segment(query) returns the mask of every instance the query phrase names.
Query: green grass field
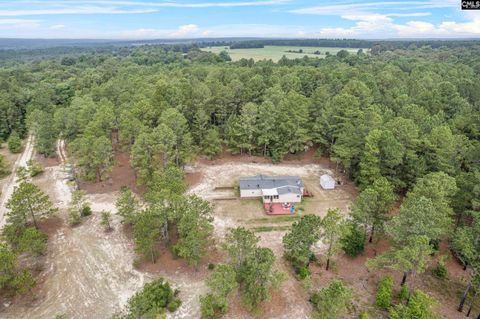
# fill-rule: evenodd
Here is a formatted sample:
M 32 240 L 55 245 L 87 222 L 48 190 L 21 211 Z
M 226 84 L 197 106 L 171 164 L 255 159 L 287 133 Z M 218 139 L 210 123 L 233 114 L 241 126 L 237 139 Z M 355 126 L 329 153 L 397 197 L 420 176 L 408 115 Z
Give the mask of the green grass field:
M 287 58 L 293 59 L 294 58 L 301 58 L 306 55 L 310 57 L 324 58 L 326 51 L 333 55 L 344 48 L 319 47 L 309 47 L 287 46 L 266 46 L 263 48 L 241 49 L 229 49 L 229 47 L 221 46 L 216 46 L 214 47 L 206 47 L 201 50 L 212 52 L 217 54 L 223 51 L 227 51 L 231 57 L 233 61 L 237 61 L 243 58 L 249 59 L 252 58 L 256 61 L 266 59 L 270 59 L 277 62 L 284 54 Z M 359 50 L 356 48 L 346 48 L 344 49 L 351 53 L 355 53 Z M 286 51 L 293 50 L 297 51 L 301 49 L 303 53 L 286 52 Z M 322 52 L 320 54 L 312 54 L 316 51 Z

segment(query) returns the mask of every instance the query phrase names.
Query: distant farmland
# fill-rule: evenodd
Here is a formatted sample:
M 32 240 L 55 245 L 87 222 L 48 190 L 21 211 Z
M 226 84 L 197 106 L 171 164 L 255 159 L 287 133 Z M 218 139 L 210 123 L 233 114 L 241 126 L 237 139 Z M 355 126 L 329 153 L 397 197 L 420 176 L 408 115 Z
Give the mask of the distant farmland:
M 234 49 L 224 46 L 216 46 L 214 47 L 206 47 L 201 50 L 212 52 L 217 54 L 223 51 L 227 51 L 231 57 L 233 61 L 237 61 L 243 58 L 249 59 L 252 58 L 256 61 L 266 59 L 270 59 L 277 62 L 284 55 L 288 58 L 292 59 L 295 58 L 301 58 L 305 55 L 311 57 L 324 58 L 326 53 L 334 54 L 343 49 L 355 54 L 360 49 L 354 48 L 344 48 L 322 47 L 310 47 L 288 46 L 266 46 L 262 48 Z M 296 53 L 301 49 L 303 53 Z M 321 54 L 314 54 L 317 50 Z M 286 52 L 288 51 L 298 51 L 296 52 Z

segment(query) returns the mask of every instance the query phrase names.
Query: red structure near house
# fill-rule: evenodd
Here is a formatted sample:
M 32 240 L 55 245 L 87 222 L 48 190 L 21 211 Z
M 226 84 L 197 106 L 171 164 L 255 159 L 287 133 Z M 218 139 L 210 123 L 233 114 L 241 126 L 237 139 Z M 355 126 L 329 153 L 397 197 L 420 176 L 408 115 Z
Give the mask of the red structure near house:
M 292 203 L 264 203 L 264 207 L 266 215 L 293 215 L 295 212 L 295 205 Z

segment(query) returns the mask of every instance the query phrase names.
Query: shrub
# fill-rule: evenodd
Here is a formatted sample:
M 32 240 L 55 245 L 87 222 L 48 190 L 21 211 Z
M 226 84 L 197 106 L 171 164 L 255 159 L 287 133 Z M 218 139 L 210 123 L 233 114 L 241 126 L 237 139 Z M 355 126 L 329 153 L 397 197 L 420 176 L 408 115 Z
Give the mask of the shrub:
M 445 256 L 440 256 L 438 260 L 437 265 L 433 271 L 434 276 L 440 279 L 444 279 L 448 277 L 448 271 L 446 267 Z
M 104 228 L 104 230 L 108 232 L 108 231 L 112 230 L 111 221 L 111 213 L 108 211 L 102 211 L 101 214 L 101 224 Z
M 208 270 L 214 270 L 215 268 L 215 264 L 211 263 L 209 263 L 208 266 Z
M 352 294 L 351 290 L 343 284 L 343 282 L 339 280 L 333 280 L 328 287 L 323 288 L 311 297 L 311 301 L 315 306 L 315 307 L 318 312 L 316 316 L 318 318 L 332 319 L 341 316 L 347 309 L 350 303 Z
M 33 227 L 28 227 L 23 233 L 19 239 L 18 248 L 20 252 L 25 252 L 30 254 L 34 256 L 38 256 L 42 255 L 46 252 L 47 248 L 47 244 L 48 236 L 44 233 L 40 231 Z
M 418 290 L 412 294 L 410 299 L 407 304 L 401 304 L 397 305 L 391 309 L 390 316 L 391 319 L 407 319 L 411 318 L 420 319 L 432 319 L 441 318 L 434 314 L 433 308 L 436 306 L 437 302 L 432 298 L 428 295 Z
M 201 312 L 201 318 L 204 319 L 216 319 L 221 317 L 221 310 L 217 310 L 217 304 L 215 303 L 215 299 L 213 295 L 212 294 L 208 294 L 205 296 L 201 296 L 200 298 Z
M 70 226 L 75 226 L 79 224 L 80 222 L 81 217 L 76 210 L 70 210 L 69 213 L 68 218 L 68 222 Z
M 39 162 L 34 160 L 29 160 L 27 163 L 28 171 L 30 176 L 33 177 L 34 177 L 44 172 L 43 168 Z
M 346 234 L 341 240 L 342 248 L 346 255 L 353 257 L 357 256 L 364 251 L 365 237 L 365 232 L 361 229 L 357 223 L 352 222 L 349 226 L 349 230 Z
M 180 307 L 181 303 L 182 303 L 180 299 L 177 298 L 168 304 L 167 308 L 169 312 L 174 312 Z
M 8 147 L 11 153 L 20 153 L 22 150 L 22 142 L 20 138 L 20 137 L 16 131 L 13 131 L 7 141 Z
M 16 275 L 13 281 L 13 285 L 18 293 L 23 294 L 25 294 L 31 291 L 31 290 L 35 285 L 36 284 L 35 280 L 32 275 L 29 271 L 24 270 Z
M 405 285 L 403 285 L 400 290 L 398 294 L 398 296 L 399 300 L 403 301 L 407 301 L 409 298 L 410 297 L 410 293 L 407 286 Z
M 430 244 L 433 250 L 432 255 L 436 252 L 440 251 L 439 250 L 440 240 L 436 239 L 432 239 L 430 242 Z
M 139 269 L 139 266 L 140 268 L 142 262 L 140 262 L 142 261 L 138 259 L 134 259 L 134 261 L 132 263 L 132 267 L 135 269 Z
M 378 285 L 376 297 L 376 305 L 380 308 L 384 310 L 388 309 L 390 307 L 391 303 L 392 291 L 393 285 L 393 281 L 392 277 L 388 276 L 384 276 Z
M 17 168 L 16 174 L 18 183 L 19 182 L 24 182 L 28 181 L 29 177 L 29 173 L 26 167 L 21 166 Z
M 121 319 L 134 318 L 155 318 L 160 317 L 164 314 L 166 309 L 173 313 L 181 305 L 181 301 L 177 298 L 169 283 L 163 280 L 163 278 L 160 278 L 149 283 L 145 284 L 142 290 L 138 292 L 128 300 L 126 308 L 120 313 L 113 317 Z
M 86 206 L 82 208 L 81 212 L 81 216 L 83 217 L 90 216 L 92 213 L 91 207 L 90 206 Z
M 364 313 L 360 314 L 359 319 L 369 319 L 369 317 L 367 313 L 366 312 L 362 312 Z
M 10 173 L 9 166 L 4 156 L 0 155 L 0 178 L 1 178 L 9 174 Z
M 304 268 L 300 268 L 297 272 L 297 276 L 300 280 L 304 280 L 306 278 L 310 276 L 310 269 L 309 271 L 308 267 L 302 267 Z

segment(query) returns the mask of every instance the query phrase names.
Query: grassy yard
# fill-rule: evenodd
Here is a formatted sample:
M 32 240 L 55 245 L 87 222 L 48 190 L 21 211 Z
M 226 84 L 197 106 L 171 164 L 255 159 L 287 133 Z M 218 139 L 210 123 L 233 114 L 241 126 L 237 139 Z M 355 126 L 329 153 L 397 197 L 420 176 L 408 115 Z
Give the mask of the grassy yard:
M 221 46 L 211 47 L 203 48 L 203 50 L 219 54 L 222 51 L 227 51 L 231 57 L 233 61 L 237 61 L 243 58 L 249 59 L 252 58 L 256 61 L 266 59 L 270 59 L 277 62 L 284 54 L 287 58 L 301 58 L 306 55 L 310 57 L 324 58 L 326 53 L 335 54 L 344 48 L 319 47 L 308 47 L 286 46 L 266 46 L 263 48 L 241 49 L 229 49 L 229 47 Z M 355 48 L 346 48 L 344 49 L 351 53 L 355 53 L 359 50 Z M 300 50 L 304 51 L 302 53 L 288 52 L 286 51 L 298 51 Z M 314 54 L 317 50 L 321 54 Z

